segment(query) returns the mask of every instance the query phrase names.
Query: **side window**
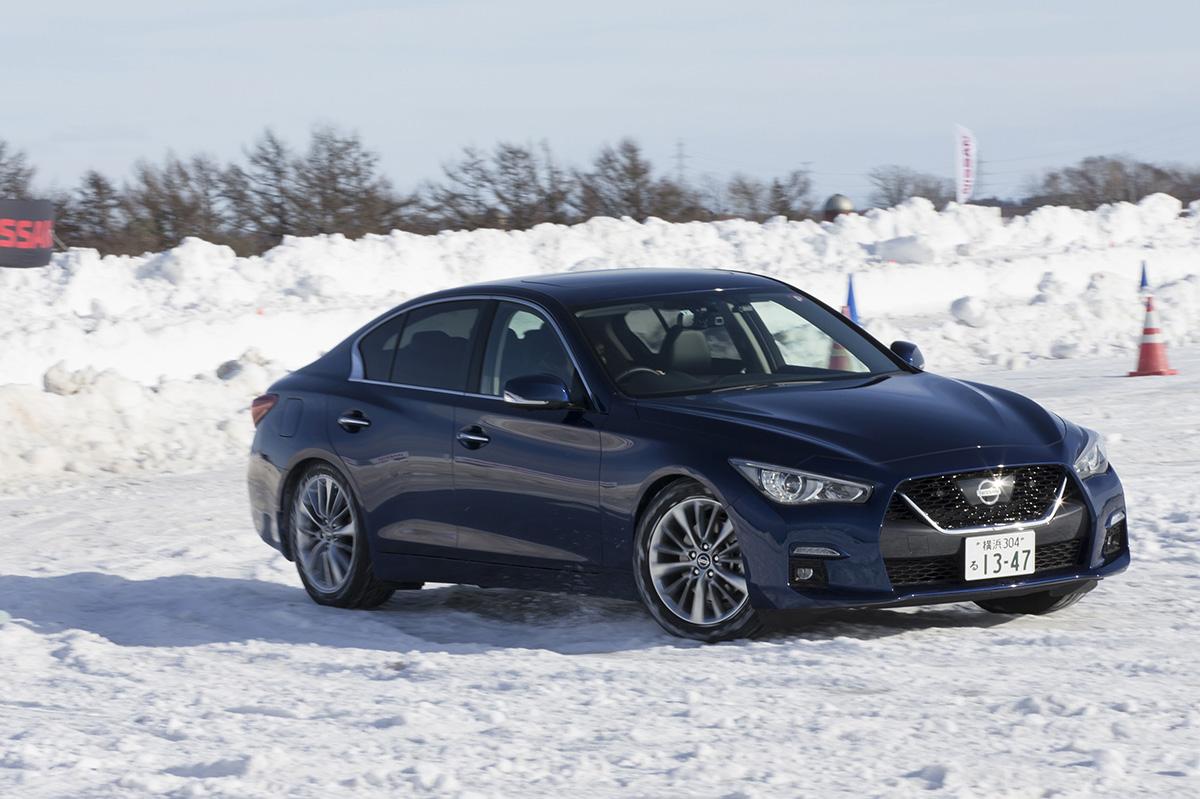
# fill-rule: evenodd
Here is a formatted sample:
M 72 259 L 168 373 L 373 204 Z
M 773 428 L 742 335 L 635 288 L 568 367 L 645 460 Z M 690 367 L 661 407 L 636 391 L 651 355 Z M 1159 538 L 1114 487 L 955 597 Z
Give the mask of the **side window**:
M 530 309 L 513 303 L 501 302 L 497 309 L 485 352 L 479 393 L 492 396 L 500 396 L 507 381 L 517 377 L 546 374 L 560 378 L 574 396 L 578 393 L 576 371 L 556 332 L 542 316 Z
M 440 303 L 415 309 L 407 314 L 407 320 L 400 335 L 392 368 L 391 381 L 402 384 L 459 391 L 465 390 L 470 356 L 472 337 L 480 315 L 481 303 L 474 301 Z
M 368 380 L 389 381 L 394 356 L 404 322 L 404 314 L 394 318 L 383 323 L 363 337 L 359 344 L 359 352 L 363 369 L 363 377 Z

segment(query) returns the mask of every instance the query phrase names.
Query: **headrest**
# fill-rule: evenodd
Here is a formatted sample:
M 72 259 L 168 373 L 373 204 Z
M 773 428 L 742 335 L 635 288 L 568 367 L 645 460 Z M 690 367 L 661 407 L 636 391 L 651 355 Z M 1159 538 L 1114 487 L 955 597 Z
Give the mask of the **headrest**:
M 677 335 L 671 345 L 670 359 L 671 369 L 696 374 L 704 374 L 709 372 L 711 368 L 711 356 L 707 339 L 703 331 L 692 329 L 685 329 Z

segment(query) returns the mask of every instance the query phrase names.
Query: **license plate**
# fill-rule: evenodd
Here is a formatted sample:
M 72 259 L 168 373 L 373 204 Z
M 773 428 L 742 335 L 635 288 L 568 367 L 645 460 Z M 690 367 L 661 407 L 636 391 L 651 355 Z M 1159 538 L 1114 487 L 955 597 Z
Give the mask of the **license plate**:
M 1032 531 L 1019 532 L 966 538 L 965 546 L 964 578 L 968 581 L 999 578 L 1035 573 L 1036 551 L 1036 534 Z

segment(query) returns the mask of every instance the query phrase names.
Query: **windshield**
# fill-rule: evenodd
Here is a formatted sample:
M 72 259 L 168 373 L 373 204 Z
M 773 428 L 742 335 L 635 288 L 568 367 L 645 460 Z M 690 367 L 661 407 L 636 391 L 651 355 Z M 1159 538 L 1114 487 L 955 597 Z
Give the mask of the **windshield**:
M 842 317 L 795 292 L 787 291 L 711 291 L 651 298 L 582 309 L 575 313 L 594 352 L 622 391 L 634 397 L 703 392 L 729 388 L 861 377 L 898 371 L 898 367 L 879 347 L 849 326 Z

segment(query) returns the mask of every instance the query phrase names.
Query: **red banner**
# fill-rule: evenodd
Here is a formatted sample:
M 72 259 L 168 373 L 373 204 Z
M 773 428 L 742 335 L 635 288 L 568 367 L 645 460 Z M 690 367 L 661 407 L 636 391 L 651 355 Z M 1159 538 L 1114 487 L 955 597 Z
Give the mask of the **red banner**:
M 54 245 L 54 216 L 52 204 L 44 200 L 0 200 L 0 267 L 39 267 L 49 264 Z

